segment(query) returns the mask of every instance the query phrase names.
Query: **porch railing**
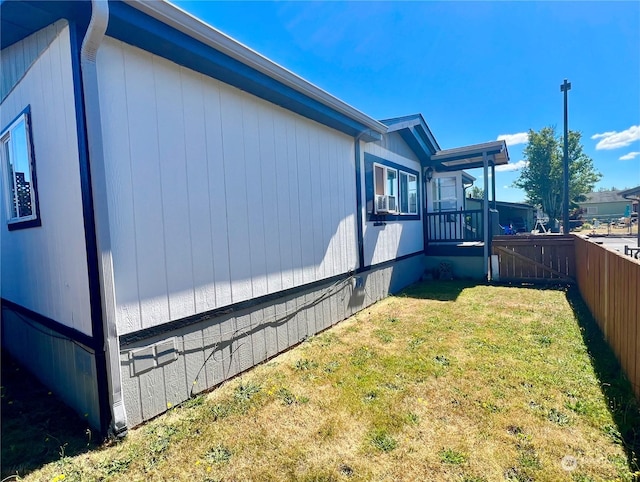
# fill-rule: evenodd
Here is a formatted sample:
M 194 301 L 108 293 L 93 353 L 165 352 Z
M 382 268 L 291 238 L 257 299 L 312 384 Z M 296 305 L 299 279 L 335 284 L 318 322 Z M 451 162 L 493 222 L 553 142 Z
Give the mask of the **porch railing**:
M 427 240 L 431 242 L 441 241 L 446 242 L 483 241 L 483 209 L 469 210 L 445 212 L 431 213 L 426 213 L 427 236 Z

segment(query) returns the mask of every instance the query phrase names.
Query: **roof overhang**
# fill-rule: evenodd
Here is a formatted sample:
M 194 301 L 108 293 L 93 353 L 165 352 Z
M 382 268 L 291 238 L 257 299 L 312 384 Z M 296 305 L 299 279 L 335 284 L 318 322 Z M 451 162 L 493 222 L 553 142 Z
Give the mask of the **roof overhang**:
M 128 0 L 124 1 L 109 1 L 109 17 L 107 35 L 238 88 L 286 109 L 347 134 L 368 141 L 379 140 L 387 130 L 386 126 L 339 99 L 170 3 L 166 1 Z M 0 5 L 1 35 L 0 35 L 2 49 L 62 18 L 79 23 L 81 28 L 77 37 L 80 42 L 91 13 L 91 2 L 26 0 L 18 2 L 2 0 Z
M 427 124 L 421 114 L 412 115 L 382 120 L 380 122 L 388 128 L 387 132 L 397 132 L 417 156 L 423 165 L 429 164 L 432 155 L 441 149 Z
M 619 192 L 620 195 L 626 199 L 636 200 L 640 200 L 640 186 L 638 186 L 633 188 L 624 190 Z
M 489 166 L 503 165 L 509 163 L 509 156 L 505 140 L 500 140 L 458 148 L 442 150 L 432 155 L 430 159 L 436 170 L 440 172 L 445 171 L 455 171 L 463 169 L 467 169 L 480 168 L 484 166 L 484 159 L 486 155 Z

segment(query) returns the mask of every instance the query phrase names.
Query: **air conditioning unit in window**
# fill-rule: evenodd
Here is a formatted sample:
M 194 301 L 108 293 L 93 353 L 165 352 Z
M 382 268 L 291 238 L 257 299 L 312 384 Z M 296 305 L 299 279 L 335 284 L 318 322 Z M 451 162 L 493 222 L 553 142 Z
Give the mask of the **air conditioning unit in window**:
M 397 211 L 396 200 L 396 196 L 382 195 L 376 195 L 375 204 L 376 208 L 376 212 L 381 214 L 386 213 L 392 213 Z

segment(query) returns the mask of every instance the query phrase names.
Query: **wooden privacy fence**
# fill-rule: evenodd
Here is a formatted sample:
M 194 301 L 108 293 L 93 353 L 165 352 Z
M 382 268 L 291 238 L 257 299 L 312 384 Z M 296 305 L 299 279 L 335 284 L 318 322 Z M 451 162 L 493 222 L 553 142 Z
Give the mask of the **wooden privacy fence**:
M 574 281 L 576 269 L 574 242 L 574 236 L 568 236 L 552 235 L 548 236 L 532 235 L 516 236 L 494 236 L 492 242 L 492 254 L 497 256 L 498 272 L 493 271 L 493 278 L 502 281 Z
M 588 241 L 579 237 L 575 237 L 576 280 L 582 297 L 599 325 L 608 343 L 614 352 L 631 383 L 636 396 L 640 401 L 640 261 Z

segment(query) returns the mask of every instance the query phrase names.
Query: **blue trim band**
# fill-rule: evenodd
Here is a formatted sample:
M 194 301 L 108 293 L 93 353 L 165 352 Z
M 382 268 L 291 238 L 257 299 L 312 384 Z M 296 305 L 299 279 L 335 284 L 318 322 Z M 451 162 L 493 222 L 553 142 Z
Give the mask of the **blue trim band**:
M 22 315 L 67 338 L 73 341 L 80 343 L 90 349 L 96 351 L 96 345 L 95 341 L 92 337 L 52 319 L 31 310 L 25 307 L 4 298 L 0 298 L 0 307 L 5 308 Z
M 382 225 L 387 221 L 413 221 L 421 219 L 420 208 L 421 210 L 421 199 L 420 176 L 419 172 L 407 167 L 368 153 L 364 153 L 365 167 L 365 188 L 367 211 L 367 221 L 376 223 L 376 225 Z M 418 214 L 376 214 L 374 211 L 374 180 L 373 165 L 374 163 L 390 167 L 399 171 L 414 175 L 417 177 L 417 198 Z

